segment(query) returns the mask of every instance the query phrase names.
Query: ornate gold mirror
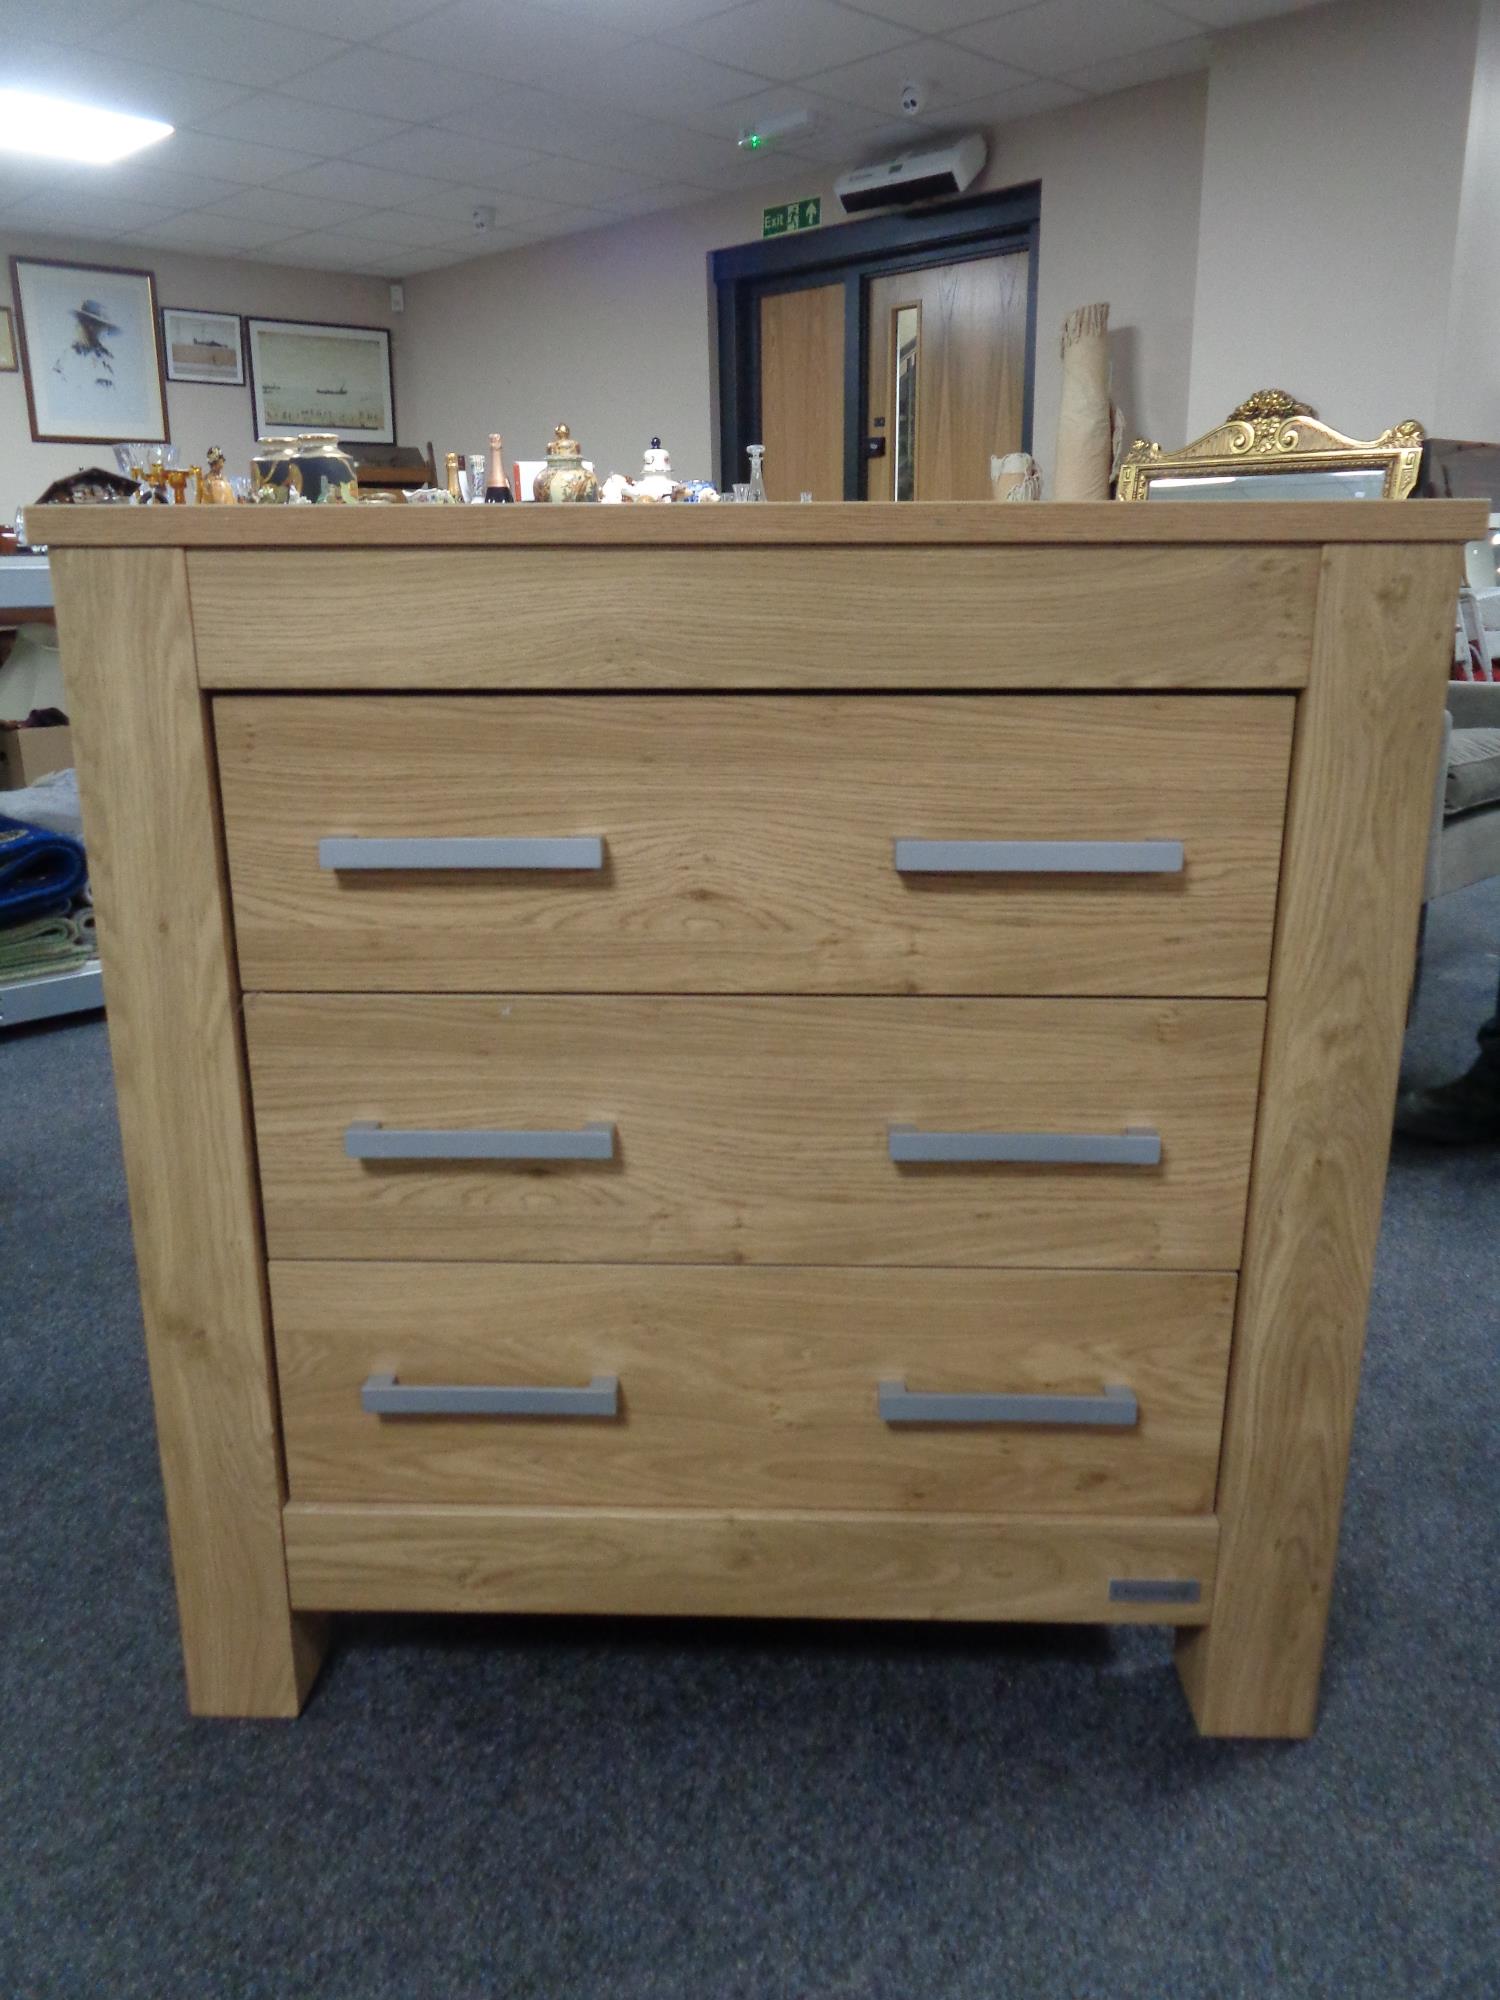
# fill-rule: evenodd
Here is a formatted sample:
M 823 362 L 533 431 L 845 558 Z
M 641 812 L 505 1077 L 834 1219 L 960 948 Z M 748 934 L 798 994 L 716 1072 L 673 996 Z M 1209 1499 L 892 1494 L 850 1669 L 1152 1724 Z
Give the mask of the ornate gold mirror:
M 1402 422 L 1369 443 L 1349 438 L 1318 421 L 1312 409 L 1279 390 L 1263 390 L 1250 397 L 1221 425 L 1176 453 L 1165 453 L 1160 445 L 1138 440 L 1122 459 L 1118 485 L 1119 500 L 1346 500 L 1407 498 L 1416 486 L 1425 434 L 1417 422 Z

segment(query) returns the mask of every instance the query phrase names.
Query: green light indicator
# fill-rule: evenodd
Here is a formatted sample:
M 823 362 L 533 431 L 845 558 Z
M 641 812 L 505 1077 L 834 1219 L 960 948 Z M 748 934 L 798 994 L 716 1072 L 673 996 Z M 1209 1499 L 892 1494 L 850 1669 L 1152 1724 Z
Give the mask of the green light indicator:
M 762 140 L 759 134 L 752 133 L 748 138 L 746 143 L 750 150 L 759 150 L 762 144 Z

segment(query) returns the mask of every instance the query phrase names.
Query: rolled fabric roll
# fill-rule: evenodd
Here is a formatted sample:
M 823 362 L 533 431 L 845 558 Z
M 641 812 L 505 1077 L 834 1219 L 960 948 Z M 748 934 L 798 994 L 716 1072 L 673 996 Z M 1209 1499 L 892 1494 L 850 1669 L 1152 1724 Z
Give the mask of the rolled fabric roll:
M 1110 402 L 1110 367 L 1108 345 L 1108 303 L 1098 303 L 1075 310 L 1064 323 L 1061 346 L 1062 376 L 1054 489 L 1055 499 L 1072 501 L 1108 500 L 1113 458 L 1113 421 Z
M 83 844 L 71 836 L 0 815 L 0 924 L 8 924 L 66 909 L 86 879 L 86 862 Z

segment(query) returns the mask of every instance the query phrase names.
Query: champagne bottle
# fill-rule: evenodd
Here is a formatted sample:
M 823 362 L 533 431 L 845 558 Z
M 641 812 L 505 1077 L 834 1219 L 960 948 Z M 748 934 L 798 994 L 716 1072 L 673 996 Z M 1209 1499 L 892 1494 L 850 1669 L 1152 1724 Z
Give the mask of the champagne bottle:
M 462 498 L 459 480 L 459 453 L 450 451 L 445 454 L 445 479 L 447 492 L 455 501 Z
M 492 433 L 489 438 L 485 498 L 486 503 L 512 503 L 514 498 L 505 468 L 503 439 L 499 433 Z

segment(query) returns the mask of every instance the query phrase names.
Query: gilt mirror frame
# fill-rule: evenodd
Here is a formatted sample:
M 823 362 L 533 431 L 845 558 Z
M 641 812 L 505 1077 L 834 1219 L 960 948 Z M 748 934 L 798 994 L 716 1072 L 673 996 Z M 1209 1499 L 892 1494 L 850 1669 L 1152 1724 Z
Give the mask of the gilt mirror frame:
M 1233 411 L 1225 422 L 1176 453 L 1167 453 L 1160 445 L 1137 439 L 1121 461 L 1117 493 L 1119 501 L 1147 501 L 1156 481 L 1171 480 L 1174 498 L 1197 498 L 1188 489 L 1191 484 L 1212 482 L 1222 496 L 1229 481 L 1236 486 L 1261 475 L 1289 474 L 1309 476 L 1309 498 L 1377 497 L 1392 500 L 1407 499 L 1417 484 L 1425 433 L 1418 423 L 1406 420 L 1368 443 L 1345 436 L 1319 421 L 1312 409 L 1277 389 L 1258 391 Z M 1379 496 L 1317 491 L 1316 473 L 1350 474 L 1363 471 L 1382 474 Z M 1270 497 L 1241 490 L 1237 498 Z

